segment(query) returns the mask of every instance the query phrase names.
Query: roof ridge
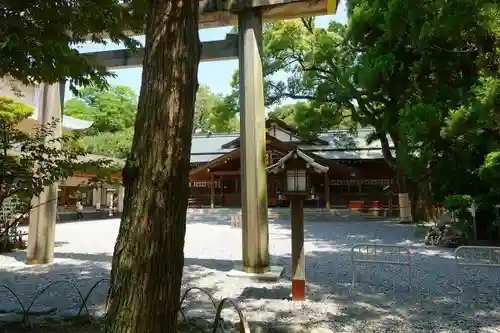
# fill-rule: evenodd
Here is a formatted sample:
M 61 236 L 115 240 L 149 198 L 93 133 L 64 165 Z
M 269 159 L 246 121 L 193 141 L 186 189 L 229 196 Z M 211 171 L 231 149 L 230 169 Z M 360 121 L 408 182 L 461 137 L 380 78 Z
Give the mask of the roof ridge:
M 193 134 L 193 138 L 202 138 L 219 137 L 240 136 L 242 132 L 231 132 L 227 133 L 195 133 Z M 318 137 L 325 134 L 350 132 L 352 131 L 352 129 L 346 128 L 343 128 L 339 129 L 333 129 L 318 133 Z M 362 127 L 364 128 L 359 128 L 353 131 L 364 132 L 376 130 L 374 128 L 370 127 Z
M 235 136 L 239 136 L 240 134 L 240 132 L 233 132 L 229 133 L 197 133 L 193 134 L 192 138 L 205 138 L 216 137 Z

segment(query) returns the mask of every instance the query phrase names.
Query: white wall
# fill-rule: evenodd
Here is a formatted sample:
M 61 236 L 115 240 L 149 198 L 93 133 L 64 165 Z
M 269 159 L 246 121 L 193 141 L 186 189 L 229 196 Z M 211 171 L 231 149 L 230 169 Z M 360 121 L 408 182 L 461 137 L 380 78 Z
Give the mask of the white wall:
M 268 130 L 268 134 L 272 135 L 273 136 L 279 140 L 285 142 L 289 142 L 293 141 L 298 142 L 296 141 L 301 141 L 298 137 L 292 134 L 277 127 L 273 127 L 269 129 Z
M 27 86 L 20 83 L 16 81 L 9 77 L 0 78 L 0 96 L 5 96 L 10 97 L 34 108 L 38 108 L 37 100 L 39 99 L 40 90 L 34 86 Z M 20 96 L 16 95 L 16 92 L 21 94 Z

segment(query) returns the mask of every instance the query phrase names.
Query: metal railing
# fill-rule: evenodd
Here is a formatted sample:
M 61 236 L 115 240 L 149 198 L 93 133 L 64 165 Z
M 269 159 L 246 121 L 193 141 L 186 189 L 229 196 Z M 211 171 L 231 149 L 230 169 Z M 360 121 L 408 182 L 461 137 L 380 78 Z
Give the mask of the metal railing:
M 408 247 L 400 245 L 386 244 L 354 244 L 351 249 L 352 279 L 351 289 L 355 288 L 356 284 L 356 272 L 357 264 L 370 264 L 389 265 L 408 266 L 408 286 L 411 291 L 412 282 L 411 275 L 411 265 L 412 267 L 411 253 Z M 393 288 L 395 288 L 395 280 L 393 277 Z
M 84 314 L 90 323 L 94 320 L 89 311 L 87 303 L 90 297 L 97 287 L 104 282 L 109 282 L 110 278 L 105 278 L 95 282 L 86 294 L 81 291 L 75 283 L 65 280 L 56 281 L 49 284 L 44 287 L 33 296 L 28 304 L 24 304 L 21 299 L 13 289 L 6 285 L 0 285 L 0 289 L 6 290 L 13 298 L 20 307 L 20 311 L 15 314 L 21 314 L 20 325 L 33 326 L 29 316 L 35 315 L 31 311 L 39 298 L 43 295 L 51 290 L 53 286 L 64 284 L 68 286 L 75 291 L 80 301 L 80 306 L 74 317 L 80 317 Z M 224 298 L 218 302 L 213 295 L 204 289 L 196 287 L 190 287 L 182 293 L 180 304 L 179 311 L 185 323 L 191 328 L 193 328 L 186 314 L 184 306 L 189 294 L 197 291 L 207 296 L 210 301 L 211 306 L 214 308 L 215 312 L 212 328 L 213 333 L 224 331 L 222 316 L 222 312 L 228 305 L 236 310 L 239 320 L 237 326 L 238 332 L 245 333 L 250 333 L 249 324 L 241 310 L 236 303 L 236 302 L 229 298 Z M 105 307 L 106 311 L 108 298 L 106 296 Z
M 472 246 L 460 246 L 454 250 L 454 287 L 463 292 L 463 289 L 459 286 L 460 282 L 459 275 L 461 267 L 472 267 L 495 268 L 500 269 L 500 247 Z

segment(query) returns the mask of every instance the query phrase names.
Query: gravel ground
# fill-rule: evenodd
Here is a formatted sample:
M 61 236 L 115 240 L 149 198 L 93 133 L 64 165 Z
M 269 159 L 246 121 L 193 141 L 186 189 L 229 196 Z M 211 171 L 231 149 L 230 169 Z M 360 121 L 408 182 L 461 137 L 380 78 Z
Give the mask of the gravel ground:
M 452 251 L 424 246 L 415 236 L 414 228 L 383 221 L 339 218 L 328 222 L 306 222 L 306 267 L 308 300 L 297 304 L 288 300 L 290 292 L 290 224 L 276 215 L 270 220 L 270 250 L 273 264 L 284 267 L 284 277 L 277 283 L 255 282 L 245 279 L 227 277 L 226 273 L 241 262 L 241 230 L 229 227 L 229 210 L 194 210 L 189 212 L 185 251 L 184 285 L 206 288 L 218 299 L 229 297 L 236 299 L 251 325 L 272 323 L 273 327 L 286 327 L 288 332 L 298 332 L 300 328 L 327 328 L 334 332 L 350 333 L 391 332 L 438 332 L 443 333 L 478 332 L 485 333 L 500 332 L 500 270 L 476 269 L 463 270 L 460 275 L 463 294 L 452 287 L 454 274 Z M 61 224 L 56 227 L 56 262 L 49 267 L 28 267 L 23 262 L 25 253 L 0 255 L 0 285 L 7 285 L 15 291 L 26 306 L 34 293 L 53 281 L 71 281 L 85 295 L 94 283 L 109 276 L 111 256 L 118 230 L 119 220 L 103 220 Z M 404 267 L 360 267 L 356 289 L 351 290 L 352 267 L 350 257 L 350 249 L 354 243 L 377 243 L 406 245 L 410 247 L 413 265 L 411 291 L 408 287 L 408 269 Z M 79 296 L 68 283 L 60 283 L 52 287 L 34 303 L 35 311 L 43 306 L 56 307 L 58 312 L 78 308 Z M 92 311 L 102 310 L 108 281 L 103 281 L 92 294 L 88 303 Z M 195 293 L 190 305 L 191 314 L 201 310 L 212 311 L 203 297 Z M 0 310 L 7 311 L 17 307 L 13 298 L 0 289 Z M 234 311 L 226 310 L 223 315 L 226 321 L 232 322 L 236 319 Z

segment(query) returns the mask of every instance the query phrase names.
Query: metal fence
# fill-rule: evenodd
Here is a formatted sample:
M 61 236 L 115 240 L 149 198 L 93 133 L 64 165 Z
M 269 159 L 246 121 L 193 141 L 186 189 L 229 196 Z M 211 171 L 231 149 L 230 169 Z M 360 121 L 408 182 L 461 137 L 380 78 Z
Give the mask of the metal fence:
M 30 302 L 25 305 L 13 289 L 6 285 L 0 285 L 0 289 L 4 289 L 11 294 L 13 298 L 19 306 L 21 315 L 21 318 L 18 324 L 32 327 L 32 323 L 29 317 L 36 314 L 31 311 L 37 300 L 43 295 L 51 290 L 53 286 L 64 284 L 68 286 L 76 292 L 80 301 L 80 306 L 74 317 L 80 317 L 85 316 L 90 323 L 95 319 L 91 315 L 87 303 L 94 290 L 100 285 L 105 282 L 109 282 L 110 278 L 105 278 L 95 282 L 86 294 L 79 289 L 77 285 L 70 281 L 64 280 L 52 282 L 44 287 L 30 298 Z M 184 291 L 181 298 L 179 312 L 187 326 L 193 328 L 186 313 L 185 303 L 189 295 L 196 291 L 200 292 L 205 295 L 209 300 L 211 305 L 215 311 L 215 316 L 211 325 L 213 333 L 224 331 L 223 320 L 221 315 L 223 310 L 229 306 L 233 308 L 237 313 L 239 320 L 237 327 L 238 332 L 245 333 L 250 333 L 249 324 L 241 310 L 236 303 L 236 302 L 229 298 L 224 298 L 218 302 L 210 292 L 198 287 L 191 287 Z M 105 310 L 107 308 L 107 296 L 106 298 Z
M 479 267 L 491 269 L 492 268 L 500 269 L 500 247 L 471 246 L 460 246 L 454 250 L 454 260 L 455 264 L 454 271 L 454 286 L 461 291 L 464 291 L 460 286 L 460 268 L 465 267 Z
M 411 270 L 412 264 L 411 257 L 411 253 L 408 247 L 400 245 L 386 244 L 354 244 L 351 249 L 352 277 L 352 283 L 351 288 L 355 288 L 356 282 L 356 268 L 361 264 L 395 265 L 400 266 L 408 266 L 408 286 L 411 291 Z M 394 289 L 395 287 L 395 280 L 394 276 L 392 280 Z
M 362 265 L 400 266 L 408 269 L 408 288 L 412 290 L 412 269 L 414 264 L 412 260 L 412 254 L 408 246 L 393 244 L 362 243 L 351 246 L 352 282 L 351 288 L 355 288 L 357 281 L 357 270 Z M 6 285 L 0 285 L 0 289 L 6 290 L 18 304 L 20 317 L 19 323 L 28 326 L 32 325 L 30 318 L 37 314 L 32 311 L 34 305 L 41 296 L 49 292 L 54 286 L 64 284 L 76 292 L 79 302 L 75 316 L 80 317 L 85 316 L 90 322 L 94 319 L 90 313 L 88 303 L 91 296 L 98 286 L 109 281 L 108 277 L 95 282 L 85 294 L 73 282 L 65 280 L 52 282 L 44 287 L 38 292 L 29 298 L 29 302 L 23 303 L 20 298 L 12 288 Z M 473 267 L 493 269 L 500 269 L 500 247 L 461 246 L 454 250 L 454 287 L 462 291 L 459 285 L 460 281 L 459 277 L 460 269 L 464 267 Z M 184 291 L 181 298 L 179 312 L 184 321 L 189 327 L 193 326 L 186 314 L 186 300 L 194 291 L 207 296 L 210 305 L 216 311 L 210 326 L 214 333 L 224 331 L 224 327 L 221 312 L 229 305 L 236 310 L 239 320 L 235 327 L 242 333 L 250 333 L 248 322 L 236 303 L 228 297 L 218 301 L 206 290 L 196 287 L 191 287 Z M 392 282 L 395 287 L 397 277 L 393 275 Z
M 234 213 L 236 214 L 231 215 L 231 227 L 234 228 L 242 228 L 242 216 L 241 212 Z

